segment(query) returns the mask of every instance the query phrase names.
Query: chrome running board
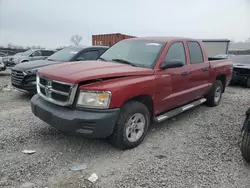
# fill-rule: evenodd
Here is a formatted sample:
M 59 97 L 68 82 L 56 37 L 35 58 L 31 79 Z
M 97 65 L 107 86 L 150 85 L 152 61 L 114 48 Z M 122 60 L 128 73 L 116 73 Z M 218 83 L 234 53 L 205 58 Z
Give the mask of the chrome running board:
M 188 104 L 175 109 L 167 112 L 163 114 L 156 117 L 155 118 L 156 121 L 159 122 L 163 121 L 170 118 L 183 112 L 199 105 L 207 101 L 205 98 L 203 98 L 192 102 Z

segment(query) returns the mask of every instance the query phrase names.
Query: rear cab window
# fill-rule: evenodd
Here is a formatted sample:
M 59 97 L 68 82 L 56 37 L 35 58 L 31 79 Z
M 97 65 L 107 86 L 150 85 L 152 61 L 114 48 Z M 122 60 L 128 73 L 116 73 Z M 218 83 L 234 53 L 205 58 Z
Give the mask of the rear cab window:
M 201 47 L 199 43 L 195 41 L 189 41 L 187 42 L 190 58 L 190 63 L 192 64 L 196 64 L 203 63 L 204 61 L 203 53 Z

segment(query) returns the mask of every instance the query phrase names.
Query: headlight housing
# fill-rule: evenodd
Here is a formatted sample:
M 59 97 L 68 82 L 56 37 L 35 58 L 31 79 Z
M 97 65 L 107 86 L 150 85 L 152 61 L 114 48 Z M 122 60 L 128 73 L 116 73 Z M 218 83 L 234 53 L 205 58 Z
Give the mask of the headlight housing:
M 111 99 L 111 92 L 109 91 L 87 91 L 81 90 L 79 93 L 77 101 L 77 107 L 80 107 L 105 109 L 109 108 L 110 103 Z
M 37 68 L 33 69 L 32 69 L 25 71 L 25 73 L 30 74 L 36 74 L 38 70 Z

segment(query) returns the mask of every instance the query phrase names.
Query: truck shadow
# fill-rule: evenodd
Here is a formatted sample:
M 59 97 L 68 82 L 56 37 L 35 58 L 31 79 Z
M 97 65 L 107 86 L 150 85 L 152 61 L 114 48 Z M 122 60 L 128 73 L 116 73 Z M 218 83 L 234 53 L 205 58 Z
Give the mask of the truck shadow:
M 96 139 L 86 138 L 80 135 L 67 133 L 57 130 L 54 128 L 44 123 L 43 122 L 43 126 L 39 128 L 39 132 L 35 133 L 37 134 L 37 139 L 40 139 L 45 141 L 46 142 L 50 140 L 54 140 L 53 143 L 61 145 L 61 149 L 65 149 L 64 145 L 74 150 L 78 150 L 82 152 L 86 150 L 91 153 L 92 151 L 95 152 L 96 148 L 100 148 L 100 147 L 105 150 L 111 151 L 122 152 L 124 152 L 112 146 L 108 141 L 108 139 Z M 182 113 L 173 118 L 164 121 L 160 123 L 153 123 L 149 128 L 148 133 L 146 137 L 144 142 L 142 143 L 140 147 L 144 147 L 144 144 L 147 144 L 147 139 L 150 139 L 150 137 L 163 132 L 167 131 L 174 126 L 176 126 L 174 122 L 180 121 L 184 121 L 186 117 L 187 118 L 194 116 L 199 108 L 204 108 L 204 106 L 198 106 L 198 107 Z M 52 147 L 56 147 L 51 145 L 49 146 Z M 177 126 L 181 126 L 183 125 L 179 125 Z
M 206 108 L 205 105 L 201 105 L 199 106 L 198 106 L 194 108 L 192 108 L 171 118 L 163 121 L 159 123 L 157 122 L 152 123 L 152 125 L 150 127 L 149 131 L 152 130 L 150 131 L 154 130 L 157 131 L 161 131 L 161 129 L 168 129 L 172 127 L 172 126 L 176 126 L 174 124 L 174 122 L 178 121 L 182 121 L 186 119 L 187 118 L 193 118 L 191 117 L 198 113 L 197 111 L 201 108 Z

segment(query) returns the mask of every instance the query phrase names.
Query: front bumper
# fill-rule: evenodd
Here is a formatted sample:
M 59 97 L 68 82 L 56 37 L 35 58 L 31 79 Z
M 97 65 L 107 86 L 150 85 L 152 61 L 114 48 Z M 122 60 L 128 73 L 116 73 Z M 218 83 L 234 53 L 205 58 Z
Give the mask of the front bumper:
M 35 82 L 33 83 L 24 84 L 20 83 L 22 84 L 17 84 L 12 82 L 12 87 L 13 85 L 16 89 L 25 93 L 36 94 L 37 92 L 36 88 L 36 84 Z
M 231 83 L 241 83 L 245 84 L 248 78 L 250 78 L 250 71 L 249 69 L 241 68 L 233 68 L 232 79 L 231 78 Z
M 18 77 L 14 75 L 13 76 L 13 72 L 11 76 L 11 80 L 12 86 L 13 86 L 19 90 L 22 91 L 32 94 L 36 94 L 37 93 L 36 86 L 36 76 L 35 74 L 31 75 L 23 74 L 22 76 L 18 76 Z
M 66 132 L 77 134 L 80 134 L 86 137 L 93 138 L 105 138 L 111 135 L 113 131 L 115 124 L 119 114 L 120 109 L 93 110 L 85 110 L 87 109 L 81 110 L 71 109 L 67 107 L 62 107 L 48 102 L 44 100 L 38 95 L 33 96 L 31 100 L 31 107 L 33 114 L 45 122 L 59 130 Z
M 0 70 L 6 70 L 6 64 L 2 62 L 0 62 Z
M 232 75 L 231 83 L 243 83 L 243 85 L 246 81 L 248 77 L 249 79 L 250 76 L 249 74 L 249 77 L 244 75 L 234 75 L 233 77 Z

